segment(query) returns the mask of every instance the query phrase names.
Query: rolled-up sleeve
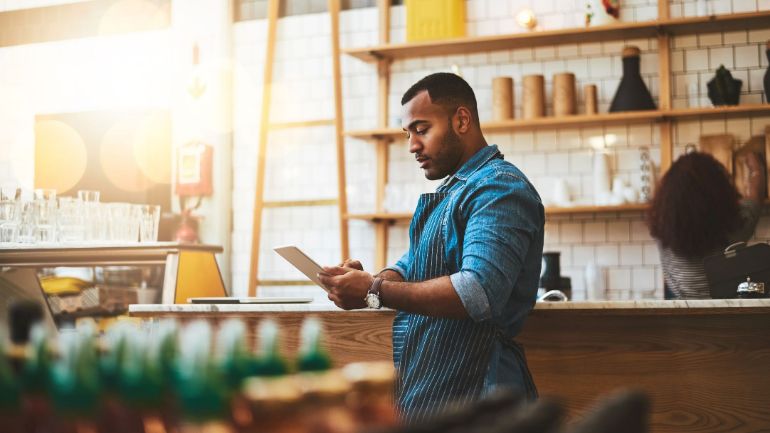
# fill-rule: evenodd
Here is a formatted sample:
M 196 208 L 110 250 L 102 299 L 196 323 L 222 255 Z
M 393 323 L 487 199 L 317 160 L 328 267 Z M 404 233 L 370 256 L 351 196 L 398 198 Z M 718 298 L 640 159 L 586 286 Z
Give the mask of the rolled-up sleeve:
M 513 291 L 526 259 L 530 245 L 544 223 L 544 211 L 539 199 L 527 182 L 512 173 L 500 172 L 483 180 L 471 191 L 463 202 L 461 213 L 467 223 L 462 243 L 461 269 L 449 277 L 469 316 L 476 321 L 483 321 L 499 315 Z
M 402 278 L 405 282 L 407 279 L 407 271 L 410 265 L 411 259 L 410 251 L 407 251 L 396 263 L 383 269 L 381 272 L 386 270 L 390 270 L 398 273 Z

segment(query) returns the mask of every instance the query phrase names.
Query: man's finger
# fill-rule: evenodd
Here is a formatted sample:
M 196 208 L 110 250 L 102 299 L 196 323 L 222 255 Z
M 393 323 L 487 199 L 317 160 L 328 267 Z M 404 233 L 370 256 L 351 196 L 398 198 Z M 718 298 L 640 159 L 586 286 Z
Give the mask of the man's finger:
M 350 271 L 350 270 L 351 269 L 338 266 L 330 266 L 326 267 L 323 267 L 324 274 L 325 273 L 331 275 L 342 275 Z
M 334 284 L 334 277 L 331 275 L 323 273 L 322 273 L 317 274 L 317 275 L 319 279 L 324 285 L 328 287 L 332 287 Z
M 360 261 L 351 259 L 347 259 L 343 264 L 343 267 L 351 268 L 359 270 L 363 270 L 363 267 Z

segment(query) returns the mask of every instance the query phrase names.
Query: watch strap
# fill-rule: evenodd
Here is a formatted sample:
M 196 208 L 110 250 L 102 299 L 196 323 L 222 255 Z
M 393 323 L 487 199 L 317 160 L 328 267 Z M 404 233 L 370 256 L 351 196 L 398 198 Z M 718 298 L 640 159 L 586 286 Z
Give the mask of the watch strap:
M 368 293 L 373 294 L 379 297 L 380 293 L 380 289 L 383 281 L 383 279 L 379 277 L 375 277 L 373 282 L 368 291 Z

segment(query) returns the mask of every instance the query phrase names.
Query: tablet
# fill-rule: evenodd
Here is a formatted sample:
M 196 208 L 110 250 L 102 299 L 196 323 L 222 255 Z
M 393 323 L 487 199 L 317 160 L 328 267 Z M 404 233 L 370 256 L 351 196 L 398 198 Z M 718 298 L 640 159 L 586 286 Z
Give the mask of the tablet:
M 274 250 L 317 285 L 327 291 L 329 291 L 318 278 L 317 274 L 323 272 L 323 268 L 298 248 L 295 246 L 283 246 L 274 248 Z

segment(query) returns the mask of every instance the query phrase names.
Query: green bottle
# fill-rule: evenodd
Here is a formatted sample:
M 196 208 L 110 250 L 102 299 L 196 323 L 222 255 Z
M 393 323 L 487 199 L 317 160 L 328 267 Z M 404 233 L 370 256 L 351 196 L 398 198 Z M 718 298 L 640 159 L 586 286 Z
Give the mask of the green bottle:
M 19 415 L 21 407 L 20 385 L 14 372 L 10 361 L 6 355 L 7 345 L 7 341 L 4 329 L 0 329 L 0 424 L 3 428 L 12 433 L 20 432 L 22 427 Z
M 247 350 L 245 335 L 246 329 L 242 320 L 234 319 L 228 319 L 221 324 L 217 338 L 218 367 L 228 389 L 228 392 L 233 393 L 239 390 L 243 380 L 251 374 L 254 369 L 255 360 L 252 354 Z
M 20 376 L 20 382 L 22 394 L 22 414 L 25 431 L 48 432 L 53 428 L 53 417 L 49 394 L 51 382 L 51 371 L 53 360 L 49 347 L 49 338 L 47 330 L 41 323 L 31 326 L 29 342 L 26 347 L 25 359 L 22 366 Z
M 100 409 L 101 388 L 98 365 L 95 327 L 91 323 L 84 326 L 79 326 L 77 330 L 65 330 L 60 332 L 60 357 L 54 364 L 51 370 L 51 380 L 50 395 L 57 417 L 57 430 L 63 433 L 90 431 L 96 431 L 96 422 Z
M 271 319 L 264 319 L 260 321 L 257 334 L 259 350 L 255 368 L 251 374 L 255 376 L 265 376 L 272 377 L 281 376 L 287 374 L 289 370 L 287 362 L 281 355 L 279 351 L 279 329 L 277 323 Z
M 314 317 L 310 317 L 304 320 L 301 330 L 301 341 L 297 365 L 299 371 L 304 372 L 326 371 L 332 367 L 331 359 L 328 353 L 322 346 L 322 326 L 320 320 Z
M 161 423 L 168 432 L 178 423 L 178 417 L 176 405 L 176 386 L 179 382 L 176 377 L 177 371 L 176 367 L 178 350 L 178 323 L 172 319 L 165 319 L 153 325 L 149 330 L 145 372 L 148 381 L 158 383 L 160 387 L 157 398 L 157 403 L 146 409 L 143 413 L 145 424 L 152 423 Z
M 204 321 L 196 321 L 191 323 L 184 328 L 180 337 L 180 355 L 177 362 L 178 392 L 182 421 L 181 432 L 229 431 L 230 422 L 229 401 L 225 381 L 210 354 L 212 330 L 209 324 Z

